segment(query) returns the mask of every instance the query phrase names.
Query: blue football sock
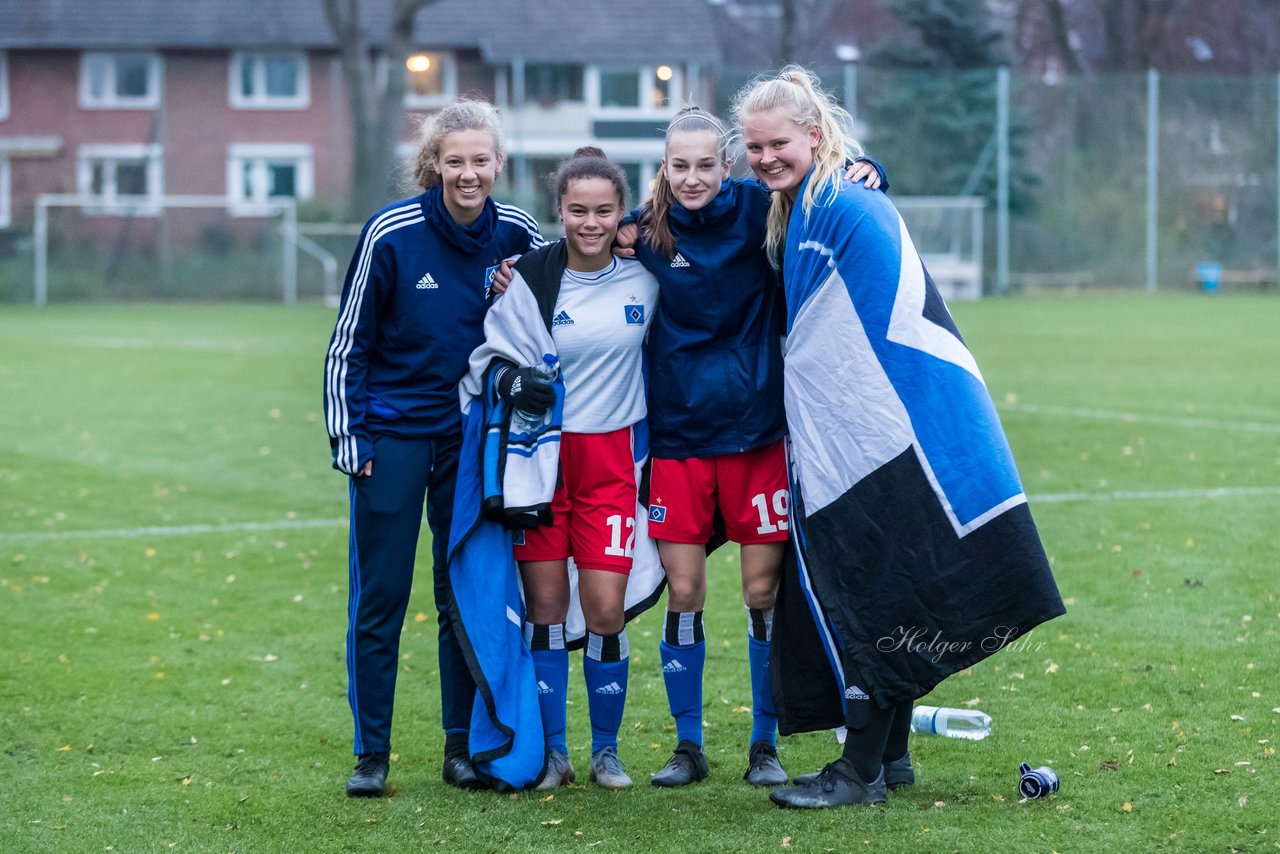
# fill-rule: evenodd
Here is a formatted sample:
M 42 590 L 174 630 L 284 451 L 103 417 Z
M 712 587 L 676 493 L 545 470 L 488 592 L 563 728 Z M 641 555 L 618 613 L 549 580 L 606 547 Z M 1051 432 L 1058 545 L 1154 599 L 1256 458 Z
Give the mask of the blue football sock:
M 703 742 L 702 694 L 705 659 L 705 646 L 702 622 L 702 612 L 666 612 L 664 638 L 660 643 L 660 652 L 670 711 L 676 723 L 678 741 L 689 740 L 701 746 Z
M 617 748 L 617 737 L 622 721 L 626 695 L 629 665 L 627 636 L 624 628 L 621 633 L 602 636 L 589 632 L 584 656 L 583 669 L 588 695 L 588 703 L 592 734 L 592 754 L 605 747 Z
M 547 626 L 526 623 L 526 637 L 529 642 L 538 684 L 539 705 L 547 747 L 567 755 L 566 722 L 567 713 L 566 702 L 568 683 L 568 653 L 564 643 L 563 624 Z
M 764 742 L 772 746 L 776 746 L 777 717 L 772 695 L 769 667 L 771 647 L 772 609 L 749 609 L 749 662 L 753 701 L 753 722 L 750 744 Z

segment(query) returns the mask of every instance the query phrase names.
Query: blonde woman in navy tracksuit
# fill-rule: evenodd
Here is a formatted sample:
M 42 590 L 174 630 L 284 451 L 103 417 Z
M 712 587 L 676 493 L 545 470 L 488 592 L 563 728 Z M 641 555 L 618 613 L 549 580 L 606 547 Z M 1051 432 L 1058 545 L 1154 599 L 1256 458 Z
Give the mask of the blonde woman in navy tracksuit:
M 518 208 L 494 202 L 489 195 L 503 164 L 501 125 L 494 107 L 484 102 L 463 100 L 446 108 L 425 123 L 414 178 L 425 192 L 386 207 L 366 224 L 349 268 L 325 365 L 325 415 L 336 468 L 348 476 L 351 508 L 349 618 L 346 662 L 357 766 L 346 787 L 350 796 L 381 796 L 386 786 L 400 634 L 409 598 L 424 501 L 432 539 L 434 590 L 438 619 L 445 782 L 465 789 L 482 786 L 469 757 L 468 734 L 476 687 L 461 652 L 449 613 L 451 593 L 445 559 L 461 439 L 461 423 L 457 390 L 472 350 L 483 341 L 483 320 L 489 304 L 489 278 L 502 260 L 545 244 L 533 218 Z
M 773 609 L 789 528 L 781 347 L 785 316 L 780 286 L 763 248 L 770 193 L 758 180 L 730 178 L 725 132 L 717 118 L 693 106 L 681 111 L 667 129 L 665 154 L 652 197 L 636 214 L 640 233 L 635 255 L 660 282 L 660 305 L 649 335 L 649 416 L 653 458 L 648 525 L 667 571 L 668 601 L 660 650 L 670 709 L 676 722 L 678 746 L 666 766 L 650 778 L 655 786 L 674 787 L 705 779 L 709 770 L 702 748 L 702 684 L 705 649 L 702 616 L 706 593 L 706 550 L 717 514 L 723 519 L 727 538 L 740 544 L 743 599 L 747 610 L 753 721 L 745 780 L 753 785 L 780 785 L 788 779 L 776 755 L 777 721 L 770 688 L 769 661 Z M 871 161 L 850 166 L 850 176 L 879 187 L 884 173 Z

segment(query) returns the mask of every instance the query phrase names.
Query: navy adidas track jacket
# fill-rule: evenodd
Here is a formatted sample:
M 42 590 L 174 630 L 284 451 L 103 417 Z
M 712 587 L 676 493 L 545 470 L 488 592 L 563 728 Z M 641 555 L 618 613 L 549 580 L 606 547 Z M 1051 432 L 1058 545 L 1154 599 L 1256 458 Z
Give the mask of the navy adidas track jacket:
M 346 276 L 337 323 L 329 345 L 325 366 L 325 418 L 337 469 L 353 475 L 372 457 L 372 435 L 384 434 L 405 437 L 439 437 L 460 434 L 461 426 L 457 385 L 467 370 L 469 353 L 483 341 L 483 319 L 489 304 L 489 277 L 501 260 L 544 244 L 535 220 L 521 209 L 487 200 L 480 217 L 469 226 L 459 226 L 447 213 L 439 187 L 415 197 L 397 202 L 380 211 L 365 225 Z
M 649 420 L 653 456 L 667 458 L 707 457 L 739 452 L 765 446 L 785 434 L 781 338 L 784 326 L 779 284 L 762 248 L 770 200 L 768 189 L 753 179 L 729 178 L 712 201 L 696 213 L 674 203 L 668 215 L 678 251 L 674 258 L 665 258 L 643 240 L 636 242 L 637 257 L 660 282 L 659 307 L 649 333 Z

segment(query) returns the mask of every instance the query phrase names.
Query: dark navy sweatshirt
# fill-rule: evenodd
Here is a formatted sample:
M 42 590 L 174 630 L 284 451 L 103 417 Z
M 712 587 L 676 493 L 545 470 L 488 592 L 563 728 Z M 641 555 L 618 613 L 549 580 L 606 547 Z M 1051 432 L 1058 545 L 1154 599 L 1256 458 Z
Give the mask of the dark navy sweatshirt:
M 457 388 L 472 350 L 483 341 L 483 319 L 489 304 L 489 279 L 501 260 L 544 244 L 535 220 L 521 209 L 487 200 L 479 218 L 468 226 L 459 226 L 447 212 L 439 187 L 417 197 L 396 202 L 378 213 L 365 225 L 346 276 L 337 321 L 325 362 L 325 416 L 336 468 L 353 475 L 372 457 L 372 436 L 382 434 L 403 437 L 442 437 L 460 434 L 461 426 Z

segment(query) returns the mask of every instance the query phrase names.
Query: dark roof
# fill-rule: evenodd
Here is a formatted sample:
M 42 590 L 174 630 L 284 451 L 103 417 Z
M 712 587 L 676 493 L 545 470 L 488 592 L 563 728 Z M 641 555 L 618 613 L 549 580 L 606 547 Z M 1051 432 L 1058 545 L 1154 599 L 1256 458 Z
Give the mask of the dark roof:
M 721 56 L 711 12 L 704 0 L 650 0 L 627 5 L 612 0 L 438 0 L 419 11 L 416 23 L 418 42 L 425 47 L 477 47 L 488 61 L 499 63 L 517 57 L 538 61 L 579 62 L 661 60 L 717 64 Z M 219 49 L 234 48 L 335 48 L 322 0 L 113 0 L 0 0 L 0 48 L 16 49 L 153 48 Z M 372 42 L 378 43 L 386 32 L 390 0 L 363 0 L 362 5 Z

